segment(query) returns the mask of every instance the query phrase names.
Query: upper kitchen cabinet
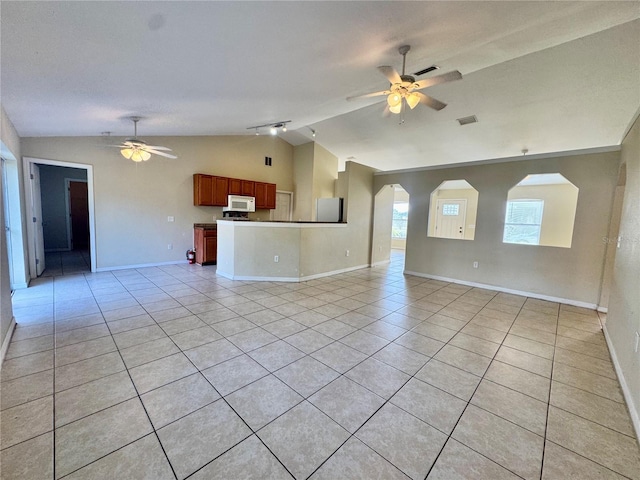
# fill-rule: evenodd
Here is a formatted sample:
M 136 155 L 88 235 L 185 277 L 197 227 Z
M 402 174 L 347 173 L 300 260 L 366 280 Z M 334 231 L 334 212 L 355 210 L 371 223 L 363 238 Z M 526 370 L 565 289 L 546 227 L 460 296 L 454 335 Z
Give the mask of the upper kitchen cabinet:
M 255 182 L 255 190 L 256 208 L 261 209 L 276 209 L 276 184 L 267 183 L 259 182 Z
M 194 186 L 194 205 L 199 206 L 226 206 L 229 192 L 229 179 L 225 177 L 219 177 L 202 174 L 194 174 L 193 178 Z
M 232 195 L 251 196 L 251 197 L 255 196 L 255 182 L 250 180 L 237 179 L 233 178 L 229 178 L 229 194 Z

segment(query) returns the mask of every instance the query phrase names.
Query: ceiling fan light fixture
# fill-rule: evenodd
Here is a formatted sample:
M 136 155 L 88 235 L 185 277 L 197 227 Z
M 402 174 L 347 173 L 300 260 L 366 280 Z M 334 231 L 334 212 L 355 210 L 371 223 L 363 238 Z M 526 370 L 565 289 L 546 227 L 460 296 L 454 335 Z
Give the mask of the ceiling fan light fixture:
M 401 102 L 397 104 L 397 105 L 389 107 L 389 111 L 392 113 L 397 114 L 401 113 L 402 108 L 402 104 Z
M 275 126 L 272 126 L 270 129 L 270 134 L 275 136 L 275 134 L 276 136 L 278 131 L 277 128 Z
M 408 94 L 405 98 L 407 103 L 410 108 L 413 109 L 420 103 L 420 97 L 416 92 Z
M 134 152 L 133 149 L 129 148 L 124 148 L 120 150 L 121 155 L 125 158 L 127 159 L 131 159 Z
M 388 105 L 392 108 L 397 106 L 401 104 L 402 99 L 401 95 L 396 92 L 392 92 L 392 93 L 388 95 L 387 100 Z

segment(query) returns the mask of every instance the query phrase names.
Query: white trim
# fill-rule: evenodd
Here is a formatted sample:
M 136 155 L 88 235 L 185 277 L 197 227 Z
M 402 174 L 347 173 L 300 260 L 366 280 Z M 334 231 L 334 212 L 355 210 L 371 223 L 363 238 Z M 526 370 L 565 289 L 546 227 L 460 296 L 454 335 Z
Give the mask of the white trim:
M 593 303 L 589 303 L 576 300 L 550 296 L 537 293 L 516 290 L 493 285 L 467 281 L 417 272 L 404 270 L 404 274 L 412 275 L 425 278 L 455 283 L 468 286 L 517 295 L 554 302 L 595 310 L 597 305 Z
M 173 261 L 154 263 L 142 264 L 126 265 L 122 266 L 102 267 L 96 268 L 95 272 L 106 272 L 111 271 L 132 269 L 153 267 L 182 264 L 187 265 L 188 263 L 186 259 L 185 260 Z
M 618 360 L 615 349 L 609 335 L 605 324 L 603 326 L 603 330 L 605 338 L 618 380 L 620 384 L 636 435 L 636 437 L 640 442 L 640 416 L 633 401 L 633 397 L 628 385 L 623 374 L 623 372 Z
M 394 170 L 374 172 L 373 176 L 378 176 L 403 173 L 409 173 L 433 170 L 442 170 L 452 168 L 464 167 L 522 161 L 534 160 L 591 154 L 615 152 L 621 150 L 621 145 L 608 146 L 584 149 L 528 155 L 522 155 L 511 157 L 483 160 L 464 162 L 449 164 L 443 164 L 405 169 Z
M 30 164 L 35 164 L 67 167 L 86 170 L 87 174 L 88 196 L 89 220 L 90 250 L 90 266 L 91 272 L 97 272 L 96 238 L 94 192 L 93 165 L 29 157 L 23 157 L 24 186 L 25 190 L 25 211 L 30 213 L 32 208 L 31 195 L 31 189 L 32 185 L 29 176 L 31 171 Z M 28 243 L 30 246 L 34 244 L 34 234 L 32 222 L 27 221 L 27 231 Z M 35 258 L 35 254 L 29 247 L 28 251 L 29 261 Z
M 371 266 L 371 267 L 375 267 L 383 265 L 389 264 L 391 260 L 389 259 L 385 260 L 384 260 L 372 263 Z
M 13 291 L 14 290 L 28 288 L 28 285 L 30 285 L 26 282 L 18 282 L 20 283 L 12 284 Z
M 598 306 L 596 310 L 599 312 L 604 313 L 608 313 L 608 307 Z
M 7 353 L 12 336 L 16 326 L 15 316 L 14 318 L 13 316 L 10 325 L 0 350 L 0 370 L 1 370 L 5 357 L 6 353 Z
M 218 275 L 231 280 L 244 281 L 261 281 L 282 282 L 297 283 L 339 274 L 370 267 L 370 265 L 367 264 L 361 265 L 338 270 L 305 276 L 295 277 L 270 277 L 252 276 L 232 275 L 225 272 L 216 271 L 216 275 Z

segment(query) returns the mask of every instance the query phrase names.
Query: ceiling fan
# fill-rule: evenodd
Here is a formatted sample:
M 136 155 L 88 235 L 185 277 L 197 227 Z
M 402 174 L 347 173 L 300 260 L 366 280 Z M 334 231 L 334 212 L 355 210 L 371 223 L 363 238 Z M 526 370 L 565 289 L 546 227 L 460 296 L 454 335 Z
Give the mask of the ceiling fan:
M 135 116 L 129 117 L 134 123 L 134 137 L 126 139 L 121 145 L 109 145 L 109 147 L 121 148 L 120 153 L 126 158 L 136 162 L 140 162 L 149 160 L 151 153 L 173 159 L 177 159 L 177 156 L 170 154 L 171 149 L 163 146 L 155 146 L 147 145 L 144 141 L 137 138 L 137 123 L 142 118 Z
M 457 70 L 422 80 L 416 81 L 415 76 L 405 74 L 406 55 L 410 49 L 410 45 L 404 45 L 399 48 L 399 53 L 403 56 L 402 73 L 401 75 L 391 66 L 379 66 L 378 69 L 390 82 L 390 87 L 386 90 L 371 93 L 362 95 L 347 97 L 347 100 L 387 95 L 388 110 L 393 113 L 397 114 L 401 113 L 405 102 L 411 109 L 415 108 L 418 104 L 424 104 L 436 110 L 440 110 L 447 106 L 446 104 L 419 91 L 428 87 L 462 78 L 461 73 Z M 420 71 L 413 75 L 423 74 L 438 68 L 434 66 Z

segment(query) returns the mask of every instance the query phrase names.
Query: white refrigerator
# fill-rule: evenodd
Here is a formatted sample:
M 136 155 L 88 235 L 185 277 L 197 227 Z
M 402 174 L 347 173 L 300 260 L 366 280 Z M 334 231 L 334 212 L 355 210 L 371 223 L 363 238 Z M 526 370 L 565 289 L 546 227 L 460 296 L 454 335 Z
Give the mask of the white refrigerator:
M 316 201 L 316 222 L 343 222 L 343 198 L 318 198 Z

